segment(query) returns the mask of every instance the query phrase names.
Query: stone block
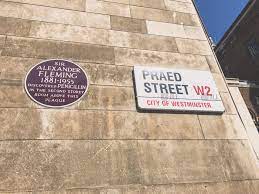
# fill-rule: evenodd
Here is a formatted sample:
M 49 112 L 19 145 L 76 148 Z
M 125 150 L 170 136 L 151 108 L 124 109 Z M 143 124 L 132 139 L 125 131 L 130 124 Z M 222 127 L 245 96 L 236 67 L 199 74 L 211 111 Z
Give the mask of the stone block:
M 225 114 L 238 114 L 234 103 L 232 98 L 231 97 L 229 93 L 225 93 L 221 92 L 220 95 L 224 105 L 225 109 Z
M 6 40 L 6 36 L 2 35 L 0 35 L 0 54 L 1 54 L 3 49 L 5 45 Z M 0 73 L 0 75 L 1 75 L 1 74 Z
M 134 66 L 135 65 L 152 66 L 156 66 L 172 68 L 190 69 L 203 70 L 209 70 L 209 67 L 204 56 L 192 55 L 183 54 L 177 53 L 159 52 L 155 51 L 150 51 L 131 49 L 115 48 L 115 61 L 116 65 Z
M 162 114 L 153 113 L 151 114 L 145 114 L 128 111 L 74 110 L 63 109 L 62 111 L 58 109 L 24 109 L 19 108 L 15 109 L 11 108 L 0 108 L 0 118 L 1 124 L 0 139 L 3 140 L 10 139 L 14 140 L 23 139 L 83 139 L 87 140 L 96 139 L 151 139 L 203 139 L 198 119 L 196 115 Z
M 253 179 L 252 184 L 254 188 L 255 193 L 259 191 L 259 181 L 258 180 L 254 180 Z
M 252 194 L 257 192 L 253 189 L 252 181 L 232 181 L 230 182 L 221 182 L 209 184 L 206 185 L 206 189 L 208 194 L 223 194 L 221 193 L 228 194 Z
M 246 129 L 247 133 L 247 134 L 252 145 L 254 151 L 258 159 L 259 159 L 259 149 L 258 134 L 258 130 L 255 125 L 251 117 L 250 113 L 242 96 L 240 92 L 238 87 L 229 87 L 230 93 L 233 99 L 241 119 Z
M 2 53 L 3 56 L 25 57 L 38 58 L 43 58 L 41 59 L 50 58 L 62 58 L 75 60 L 79 61 L 90 62 L 102 63 L 113 64 L 114 62 L 114 49 L 110 47 L 100 46 L 87 44 L 83 44 L 67 42 L 54 41 L 37 39 L 27 38 L 12 37 L 8 37 L 6 41 L 6 45 Z
M 132 67 L 101 64 L 89 63 L 78 63 L 86 72 L 91 83 L 92 84 L 99 85 L 122 86 L 133 86 L 132 76 L 132 72 L 133 68 Z M 17 80 L 23 80 L 31 67 L 43 61 L 39 59 L 34 59 L 14 57 L 0 57 L 0 80 L 10 80 L 8 81 Z
M 130 7 L 131 15 L 134 19 L 135 18 L 148 20 L 155 21 L 168 22 L 172 22 L 172 16 L 170 11 L 155 9 L 140 7 L 134 6 L 132 6 Z
M 172 12 L 172 11 L 156 9 L 142 7 L 132 6 L 130 8 L 131 12 L 131 16 L 134 18 L 143 19 L 153 21 L 163 22 L 179 24 L 195 26 L 199 25 L 198 24 L 196 19 L 193 15 L 179 12 Z
M 207 40 L 207 38 L 202 28 L 203 27 L 189 26 L 183 26 L 185 34 L 186 34 L 186 38 L 200 40 Z
M 222 166 L 225 170 L 226 176 L 227 176 L 229 180 L 237 180 L 235 181 L 242 180 L 253 180 L 258 179 L 258 164 L 253 152 L 252 153 L 250 142 L 247 140 L 243 140 L 239 141 L 230 141 L 226 144 L 223 145 L 222 150 L 222 155 L 223 159 L 222 161 L 223 165 Z M 246 150 L 246 154 L 245 155 L 244 150 Z M 250 170 L 246 169 L 250 167 Z M 245 157 L 242 159 L 240 158 Z
M 106 86 L 105 87 L 101 86 L 96 87 L 92 86 L 90 86 L 88 90 L 87 94 L 76 106 L 77 109 L 93 109 L 120 110 L 136 110 L 135 101 L 135 97 L 134 93 L 133 88 L 112 87 Z
M 199 117 L 202 128 L 204 134 L 206 139 L 247 139 L 247 135 L 244 127 L 238 115 L 229 115 L 223 114 L 225 115 L 218 115 L 220 116 L 212 115 L 199 115 Z
M 190 183 L 188 184 L 177 184 L 161 185 L 157 185 L 137 186 L 129 186 L 125 188 L 119 188 L 116 190 L 120 193 L 131 194 L 159 194 L 157 193 L 166 194 L 186 194 L 190 193 L 201 194 L 207 194 L 205 186 L 202 184 L 194 184 Z M 102 190 L 105 192 L 107 189 Z
M 130 32 L 143 33 L 147 33 L 147 30 L 145 20 L 129 18 L 125 17 L 113 16 L 111 16 L 111 28 L 112 30 L 125 31 Z
M 192 3 L 192 0 L 170 0 L 173 1 L 184 2 L 188 3 L 186 2 Z
M 192 3 L 189 2 L 191 1 L 184 2 L 172 0 L 165 0 L 165 2 L 166 8 L 172 11 L 174 11 L 186 13 L 196 14 L 196 11 Z
M 187 38 L 184 29 L 185 28 L 181 25 L 174 24 L 168 23 L 159 22 L 151 21 L 146 21 L 147 25 L 148 34 L 150 34 L 166 36 L 176 37 Z
M 166 37 L 162 36 L 150 35 L 136 33 L 132 33 L 117 31 L 110 31 L 110 37 L 109 35 L 110 40 L 110 44 L 111 46 L 120 47 L 134 48 L 148 50 L 160 51 L 164 51 L 177 52 L 177 48 L 174 37 Z
M 143 7 L 155 8 L 160 9 L 165 9 L 165 4 L 163 0 L 130 0 L 130 5 L 133 5 Z
M 219 92 L 229 92 L 224 78 L 222 74 L 212 73 L 212 75 L 213 77 Z
M 29 59 L 14 57 L 5 57 L 1 56 L 0 59 L 0 72 L 1 72 L 0 76 L 0 80 L 22 80 L 24 79 L 27 72 L 32 66 L 40 62 L 42 60 L 36 59 Z
M 7 1 L 22 3 L 36 5 L 46 6 L 51 7 L 55 7 L 64 9 L 68 9 L 81 11 L 85 11 L 85 0 L 72 0 L 74 1 L 68 0 L 58 0 L 60 1 L 52 0 L 9 0 Z
M 197 15 L 195 15 L 187 13 L 177 12 L 171 12 L 173 11 L 169 12 L 172 14 L 172 19 L 171 23 L 179 24 L 183 25 L 192 26 L 201 26 L 199 19 Z
M 31 21 L 27 20 L 12 18 L 4 17 L 0 17 L 0 26 L 1 26 L 0 30 L 0 34 L 6 35 L 23 36 L 28 36 L 31 26 Z
M 210 47 L 208 42 L 207 41 L 203 41 L 187 39 L 176 38 L 176 42 L 178 47 L 179 52 L 182 53 L 194 54 L 201 55 L 211 55 L 212 53 L 212 51 Z
M 35 20 L 49 22 L 75 25 L 82 26 L 86 26 L 98 28 L 110 29 L 110 16 L 106 15 L 91 13 L 81 12 L 69 10 L 47 7 L 33 5 L 10 2 L 4 1 L 0 1 L 0 16 L 7 17 L 19 18 L 24 19 Z
M 18 107 L 22 108 L 31 107 L 36 107 L 36 104 L 33 103 L 25 93 L 24 89 L 23 91 L 22 80 L 7 80 L 1 79 L 0 82 L 0 107 Z
M 94 0 L 86 0 L 86 11 L 89 12 L 104 14 L 111 15 L 122 16 L 126 17 L 130 17 L 130 10 L 129 5 L 114 3 L 102 1 Z
M 135 98 L 134 93 L 132 88 L 126 87 L 126 88 L 107 86 L 96 86 L 90 85 L 86 95 L 77 103 L 69 107 L 71 109 L 88 109 L 111 110 L 136 110 L 135 102 Z M 15 108 L 23 107 L 32 108 L 39 107 L 43 106 L 38 105 L 31 100 L 27 95 L 23 89 L 22 80 L 1 80 L 0 85 L 0 107 L 17 107 Z
M 31 28 L 30 33 L 30 37 L 37 38 L 58 40 L 85 43 L 116 46 L 121 47 L 137 48 L 151 50 L 170 51 L 177 52 L 176 44 L 174 38 L 168 37 L 150 35 L 146 35 L 137 33 L 133 33 L 117 31 L 110 31 L 103 29 L 97 29 L 75 26 L 65 25 L 61 24 L 39 23 L 34 22 Z
M 39 22 L 33 22 L 31 28 L 29 35 L 29 36 L 34 38 L 49 39 L 65 41 L 77 42 L 84 43 L 95 44 L 104 45 L 108 45 L 109 43 L 109 31 L 104 29 L 90 28 L 85 27 L 75 26 L 60 24 L 49 23 Z
M 212 73 L 216 73 L 221 74 L 221 72 L 219 64 L 216 60 L 214 56 L 215 55 L 208 55 L 210 56 L 206 56 L 207 62 L 210 68 L 210 70 Z
M 118 3 L 125 4 L 129 4 L 129 1 L 131 0 L 102 0 L 100 1 L 105 1 L 109 2 Z
M 98 64 L 80 63 L 80 66 L 85 69 L 90 78 L 89 78 L 91 83 L 94 84 L 98 85 L 117 86 L 133 86 L 132 73 L 133 67 L 121 66 L 108 65 L 102 64 Z
M 106 185 L 114 186 L 118 185 L 137 184 L 151 185 L 156 184 L 168 184 L 186 181 L 203 182 L 209 182 L 226 180 L 225 174 L 227 170 L 231 170 L 232 166 L 226 166 L 225 171 L 222 167 L 229 161 L 226 160 L 227 154 L 231 154 L 231 164 L 235 166 L 246 162 L 251 158 L 248 148 L 248 142 L 244 142 L 234 141 L 230 143 L 223 141 L 215 141 L 211 142 L 205 141 L 106 141 L 75 141 L 71 140 L 67 141 L 0 141 L 0 152 L 3 159 L 0 166 L 2 171 L 0 187 L 1 191 L 14 190 L 53 190 L 75 188 L 84 188 L 101 186 Z M 252 178 L 254 173 L 254 167 L 250 162 L 251 166 L 243 165 L 239 165 L 239 170 L 235 172 L 247 179 Z
M 227 182 L 205 183 L 191 183 L 163 185 L 132 185 L 111 187 L 107 186 L 108 187 L 101 187 L 85 189 L 74 189 L 50 191 L 44 192 L 39 191 L 32 193 L 39 194 L 123 194 L 155 194 L 159 193 L 168 194 L 166 193 L 173 194 L 184 194 L 188 193 L 203 194 L 222 194 L 223 191 L 226 194 L 254 194 L 258 191 L 252 187 L 259 181 L 225 181 Z M 16 194 L 27 194 L 27 192 L 25 193 L 20 192 Z

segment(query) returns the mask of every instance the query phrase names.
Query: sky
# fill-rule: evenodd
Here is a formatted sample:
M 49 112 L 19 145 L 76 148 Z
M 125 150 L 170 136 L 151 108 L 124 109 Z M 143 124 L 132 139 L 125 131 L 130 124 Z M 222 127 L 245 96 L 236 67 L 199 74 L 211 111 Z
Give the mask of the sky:
M 197 6 L 204 23 L 207 30 L 209 34 L 213 39 L 214 42 L 217 43 L 228 29 L 240 13 L 245 6 L 247 4 L 248 0 L 195 0 Z

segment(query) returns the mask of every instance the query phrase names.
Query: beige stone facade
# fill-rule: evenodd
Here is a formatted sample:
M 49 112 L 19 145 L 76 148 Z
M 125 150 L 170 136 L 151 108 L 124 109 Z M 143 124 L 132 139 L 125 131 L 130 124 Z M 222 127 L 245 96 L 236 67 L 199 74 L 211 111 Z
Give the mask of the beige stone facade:
M 252 149 L 246 130 L 230 94 L 191 0 L 34 0 L 0 0 L 0 7 L 0 193 L 14 192 L 51 193 L 161 193 L 248 194 L 259 193 L 259 170 L 256 156 Z M 133 85 L 132 72 L 134 65 L 202 70 L 211 70 L 227 111 L 222 115 L 163 113 L 142 113 L 137 111 Z M 30 67 L 43 60 L 53 58 L 60 58 L 72 60 L 84 68 L 90 79 L 89 92 L 80 102 L 64 109 L 49 109 L 36 104 L 26 95 L 23 85 L 25 76 Z

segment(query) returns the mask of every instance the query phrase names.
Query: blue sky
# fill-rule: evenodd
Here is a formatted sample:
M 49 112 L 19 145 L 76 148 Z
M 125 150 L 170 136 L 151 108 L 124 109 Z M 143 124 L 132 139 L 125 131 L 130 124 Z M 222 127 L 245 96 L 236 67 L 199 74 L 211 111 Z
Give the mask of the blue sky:
M 210 36 L 212 37 L 215 43 L 217 43 L 221 38 L 245 6 L 247 4 L 248 0 L 195 0 L 196 4 L 198 8 L 204 23 Z

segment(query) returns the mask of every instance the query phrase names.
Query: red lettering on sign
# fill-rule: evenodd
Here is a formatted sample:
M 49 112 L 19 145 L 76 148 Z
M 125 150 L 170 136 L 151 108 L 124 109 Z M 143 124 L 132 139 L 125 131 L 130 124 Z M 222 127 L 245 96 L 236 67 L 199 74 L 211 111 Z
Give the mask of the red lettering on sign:
M 159 102 L 160 104 L 159 100 L 147 100 L 147 105 L 150 106 L 159 106 Z
M 204 96 L 204 95 L 208 96 L 212 96 L 211 92 L 211 88 L 208 86 L 193 86 L 194 89 L 197 95 L 201 95 Z

